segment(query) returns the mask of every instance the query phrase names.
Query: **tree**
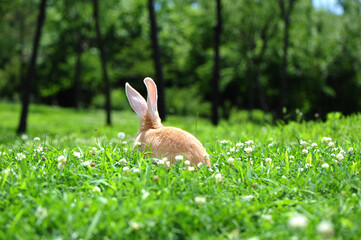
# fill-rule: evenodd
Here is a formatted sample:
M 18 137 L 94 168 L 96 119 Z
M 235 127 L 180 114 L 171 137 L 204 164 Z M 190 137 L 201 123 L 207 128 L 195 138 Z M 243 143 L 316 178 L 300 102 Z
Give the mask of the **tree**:
M 294 6 L 296 0 L 278 0 L 278 4 L 280 9 L 281 15 L 282 20 L 284 24 L 283 41 L 283 46 L 282 63 L 280 71 L 280 78 L 281 82 L 280 91 L 280 98 L 279 102 L 278 113 L 277 114 L 279 118 L 283 118 L 283 109 L 287 104 L 287 96 L 286 96 L 288 80 L 288 75 L 287 71 L 288 65 L 288 60 L 289 38 L 289 31 L 290 27 L 292 10 L 293 10 Z
M 111 125 L 111 108 L 110 87 L 110 82 L 108 76 L 106 65 L 106 59 L 103 42 L 102 41 L 100 26 L 99 21 L 99 16 L 98 11 L 99 13 L 99 7 L 98 0 L 93 0 L 93 16 L 95 23 L 96 33 L 96 37 L 98 45 L 98 48 L 100 52 L 100 56 L 102 68 L 103 77 L 105 82 L 105 86 L 106 104 L 106 111 L 107 115 L 106 120 L 107 125 Z
M 219 91 L 220 67 L 220 55 L 219 51 L 220 45 L 220 41 L 222 29 L 221 3 L 221 0 L 216 0 L 217 4 L 216 11 L 216 15 L 217 21 L 216 25 L 214 29 L 214 62 L 213 75 L 212 88 L 213 92 L 212 111 L 212 121 L 213 125 L 218 125 L 219 117 L 218 110 L 220 94 Z
M 154 4 L 153 0 L 148 0 L 148 6 L 150 25 L 151 37 L 153 52 L 153 57 L 155 68 L 155 73 L 158 90 L 159 95 L 158 98 L 158 107 L 160 118 L 164 120 L 166 119 L 165 97 L 165 86 L 163 77 L 160 48 L 158 41 L 157 25 L 155 13 L 154 8 Z
M 26 132 L 27 126 L 27 118 L 30 99 L 31 91 L 33 83 L 33 77 L 35 73 L 35 68 L 37 56 L 40 40 L 42 29 L 45 20 L 46 12 L 46 0 L 41 0 L 39 7 L 39 15 L 38 15 L 36 31 L 34 39 L 32 53 L 29 66 L 27 73 L 26 78 L 23 79 L 22 90 L 22 110 L 19 125 L 17 130 L 17 134 Z

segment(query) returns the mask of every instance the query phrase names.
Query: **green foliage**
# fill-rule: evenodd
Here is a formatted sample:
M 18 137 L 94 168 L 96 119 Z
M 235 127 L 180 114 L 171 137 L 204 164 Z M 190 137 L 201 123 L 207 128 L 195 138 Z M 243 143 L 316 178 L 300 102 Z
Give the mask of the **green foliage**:
M 329 111 L 338 111 L 348 114 L 358 110 L 361 105 L 361 100 L 357 99 L 361 89 L 361 41 L 359 35 L 360 24 L 360 0 L 338 1 L 344 10 L 340 16 L 321 9 L 315 9 L 310 1 L 297 1 L 291 17 L 289 53 L 288 60 L 287 108 L 290 113 L 300 108 L 307 118 L 311 118 L 316 112 L 324 118 Z M 225 118 L 229 117 L 231 109 L 260 109 L 273 113 L 279 102 L 280 76 L 283 34 L 284 28 L 280 16 L 278 1 L 223 0 L 222 6 L 223 29 L 221 39 L 221 77 L 220 81 L 221 105 Z M 37 102 L 73 106 L 77 97 L 75 89 L 76 63 L 79 55 L 81 59 L 79 92 L 80 106 L 88 107 L 91 102 L 98 102 L 104 88 L 96 43 L 91 1 L 48 1 L 47 14 L 42 36 L 33 91 L 34 98 Z M 197 104 L 203 105 L 201 115 L 206 116 L 211 114 L 208 106 L 212 99 L 211 83 L 213 72 L 213 46 L 215 19 L 215 1 L 198 0 L 194 1 L 175 0 L 171 1 L 157 0 L 156 11 L 165 82 L 167 87 L 166 94 L 172 96 L 169 113 L 194 115 L 196 107 L 186 106 L 183 102 L 184 94 L 175 94 L 178 88 L 180 93 L 189 88 L 197 94 Z M 147 2 L 140 0 L 109 0 L 100 2 L 100 21 L 111 83 L 115 90 L 123 86 L 126 81 L 137 87 L 146 76 L 154 77 L 154 68 L 150 41 Z M 15 0 L 2 2 L 0 12 L 0 99 L 15 100 L 19 98 L 20 80 L 27 70 L 35 27 L 38 1 Z
M 69 109 L 32 105 L 29 124 L 31 132 L 16 139 L 6 134 L 13 131 L 16 105 L 0 103 L 2 122 L 0 130 L 0 193 L 1 198 L 0 239 L 51 239 L 55 238 L 72 239 L 97 239 L 101 238 L 128 239 L 283 239 L 296 238 L 305 239 L 342 238 L 353 239 L 361 234 L 359 217 L 361 212 L 358 206 L 361 200 L 360 175 L 360 166 L 361 115 L 345 117 L 338 113 L 330 114 L 326 122 L 304 122 L 278 126 L 258 125 L 252 123 L 232 124 L 222 121 L 219 127 L 213 127 L 204 119 L 172 117 L 164 124 L 180 126 L 193 133 L 202 141 L 211 157 L 212 169 L 201 166 L 199 171 L 179 164 L 168 168 L 157 159 L 150 159 L 131 146 L 139 124 L 134 113 L 116 112 L 113 128 L 102 126 L 102 113 L 97 111 L 79 112 Z M 125 132 L 125 137 L 118 135 L 119 131 Z M 325 228 L 320 229 L 321 222 Z
M 190 115 L 195 116 L 208 117 L 210 110 L 210 103 L 204 102 L 196 87 L 192 87 L 188 88 L 171 88 L 167 89 L 166 96 L 167 108 L 170 114 Z
M 116 110 L 125 110 L 130 108 L 130 106 L 127 100 L 126 95 L 123 89 L 115 89 L 111 91 L 111 96 L 112 108 Z M 105 97 L 103 94 L 99 94 L 93 98 L 91 106 L 95 108 L 100 109 L 104 108 L 105 104 Z

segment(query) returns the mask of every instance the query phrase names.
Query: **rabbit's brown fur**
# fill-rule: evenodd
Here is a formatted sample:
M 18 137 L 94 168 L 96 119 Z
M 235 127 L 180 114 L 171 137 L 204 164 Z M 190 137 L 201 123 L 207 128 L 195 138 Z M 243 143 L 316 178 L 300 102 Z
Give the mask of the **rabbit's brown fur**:
M 198 167 L 198 163 L 203 163 L 210 167 L 210 159 L 200 141 L 191 134 L 178 128 L 172 127 L 163 127 L 157 109 L 157 89 L 153 79 L 147 78 L 143 81 L 147 87 L 148 95 L 147 101 L 134 89 L 126 82 L 126 92 L 130 105 L 137 114 L 140 120 L 140 125 L 138 134 L 134 144 L 140 143 L 141 151 L 152 157 L 161 158 L 166 157 L 174 163 L 176 155 L 182 155 L 194 165 Z
M 151 129 L 144 131 L 140 132 L 137 137 L 136 142 L 141 142 L 141 151 L 144 152 L 153 157 L 159 158 L 166 157 L 174 163 L 175 163 L 175 156 L 182 155 L 193 164 L 196 166 L 201 162 L 207 164 L 205 165 L 210 166 L 210 160 L 205 150 L 200 142 L 193 135 L 178 128 L 172 127 L 160 127 L 162 128 Z

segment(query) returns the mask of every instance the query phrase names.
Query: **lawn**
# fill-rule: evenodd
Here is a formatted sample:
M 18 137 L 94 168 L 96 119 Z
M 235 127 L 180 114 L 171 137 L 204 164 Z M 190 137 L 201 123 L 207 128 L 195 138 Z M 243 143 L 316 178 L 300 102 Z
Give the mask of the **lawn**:
M 198 171 L 180 161 L 177 165 L 168 167 L 164 162 L 147 158 L 131 146 L 138 129 L 138 119 L 134 112 L 113 112 L 113 127 L 105 127 L 105 114 L 99 110 L 80 111 L 37 105 L 31 106 L 28 125 L 29 131 L 27 135 L 18 136 L 14 134 L 19 119 L 20 105 L 0 102 L 0 239 L 316 239 L 332 238 L 337 239 L 359 239 L 361 235 L 361 189 L 360 184 L 361 162 L 360 156 L 361 124 L 361 114 L 344 117 L 337 113 L 329 114 L 326 122 L 293 122 L 272 126 L 263 121 L 255 123 L 248 122 L 243 116 L 222 122 L 215 128 L 206 120 L 195 117 L 182 117 L 170 116 L 164 124 L 180 127 L 192 133 L 202 142 L 211 158 L 212 168 L 201 167 Z

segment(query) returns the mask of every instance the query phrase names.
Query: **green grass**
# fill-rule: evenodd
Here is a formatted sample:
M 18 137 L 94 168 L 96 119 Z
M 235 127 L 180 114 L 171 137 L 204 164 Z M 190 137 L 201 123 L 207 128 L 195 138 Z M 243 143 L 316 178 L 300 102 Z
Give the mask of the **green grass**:
M 361 189 L 360 184 L 361 162 L 360 157 L 361 115 L 343 117 L 338 114 L 330 114 L 326 122 L 305 122 L 274 126 L 249 123 L 244 120 L 222 123 L 215 129 L 206 120 L 193 117 L 170 117 L 165 124 L 181 127 L 197 136 L 203 143 L 211 157 L 212 171 L 202 167 L 200 171 L 191 172 L 179 164 L 168 168 L 154 164 L 131 146 L 137 131 L 139 121 L 133 112 L 113 112 L 114 127 L 104 127 L 105 117 L 102 111 L 80 111 L 42 106 L 31 106 L 29 118 L 29 132 L 27 136 L 14 135 L 18 121 L 19 105 L 0 102 L 0 209 L 0 239 L 250 239 L 322 239 L 326 237 L 316 229 L 322 220 L 332 223 L 330 235 L 335 239 L 359 239 L 361 235 Z M 117 132 L 125 132 L 125 139 L 118 139 Z M 295 214 L 301 214 L 300 221 L 293 218 Z M 331 137 L 332 141 L 323 141 L 322 137 Z M 253 149 L 247 154 L 248 147 Z

